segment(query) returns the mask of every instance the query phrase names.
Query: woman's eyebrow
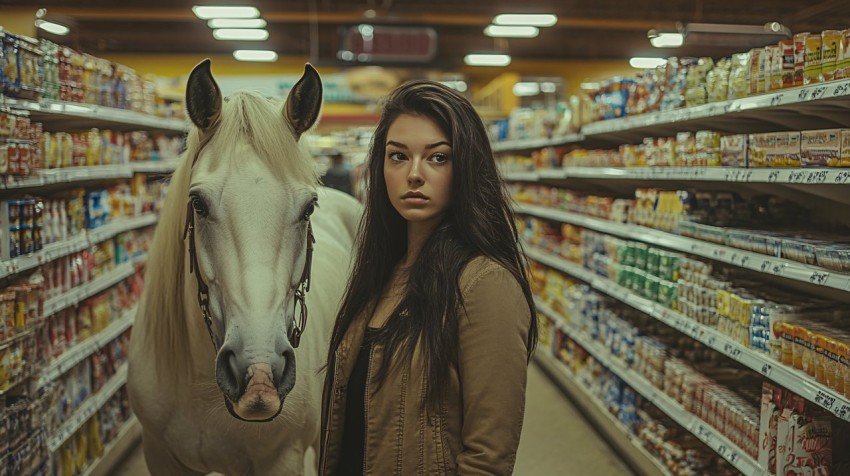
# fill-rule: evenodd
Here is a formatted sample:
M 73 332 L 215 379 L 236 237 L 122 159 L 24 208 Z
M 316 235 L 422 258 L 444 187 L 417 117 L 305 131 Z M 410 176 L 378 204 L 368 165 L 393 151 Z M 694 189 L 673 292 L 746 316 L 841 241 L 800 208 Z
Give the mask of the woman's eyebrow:
M 426 145 L 425 148 L 426 150 L 435 148 L 439 146 L 444 145 L 451 147 L 451 145 L 446 141 L 438 141 L 438 142 L 431 144 Z M 395 141 L 389 140 L 391 141 L 387 141 L 387 146 L 394 146 L 401 149 L 409 149 L 406 145 Z

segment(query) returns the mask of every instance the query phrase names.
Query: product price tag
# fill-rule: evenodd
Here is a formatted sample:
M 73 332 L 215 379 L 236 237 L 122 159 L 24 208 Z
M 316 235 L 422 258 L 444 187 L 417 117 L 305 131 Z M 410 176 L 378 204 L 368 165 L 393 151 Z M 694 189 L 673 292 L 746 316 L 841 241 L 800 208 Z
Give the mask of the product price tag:
M 844 95 L 848 92 L 848 88 L 850 88 L 850 83 L 845 82 L 840 84 L 835 87 L 832 93 L 832 96 L 835 97 Z
M 772 365 L 769 363 L 765 363 L 761 368 L 761 373 L 766 376 L 769 377 L 770 374 L 772 370 Z
M 834 182 L 837 184 L 845 184 L 849 182 L 850 182 L 850 172 L 846 171 L 842 171 L 835 174 Z
M 716 336 L 712 335 L 707 338 L 706 343 L 708 346 L 713 348 L 715 346 L 716 340 Z
M 706 426 L 702 424 L 698 424 L 696 428 L 695 434 L 708 445 L 712 445 L 714 437 L 713 432 L 706 427 Z
M 746 267 L 748 264 L 750 260 L 750 257 L 748 256 L 743 256 L 741 259 L 740 267 Z
M 776 170 L 774 170 L 769 173 L 767 178 L 767 182 L 771 183 L 775 183 L 779 180 L 780 172 Z
M 783 95 L 781 94 L 776 94 L 771 98 L 770 102 L 770 106 L 776 106 L 781 104 L 782 103 Z
M 748 169 L 739 169 L 733 170 L 727 172 L 725 176 L 725 181 L 730 182 L 750 182 L 753 176 L 753 171 Z
M 825 285 L 828 280 L 830 273 L 828 272 L 813 272 L 810 276 L 809 281 L 814 284 L 821 285 Z
M 827 88 L 826 86 L 818 86 L 813 89 L 810 96 L 812 100 L 822 98 L 826 92 Z
M 838 418 L 846 420 L 850 419 L 850 405 L 843 403 L 840 405 L 836 406 L 833 410 L 834 413 Z
M 818 390 L 815 396 L 814 401 L 826 409 L 831 410 L 836 401 L 835 397 L 823 391 Z
M 726 355 L 735 359 L 739 359 L 742 353 L 742 349 L 734 344 L 728 343 L 724 343 L 724 352 Z
M 799 102 L 805 101 L 809 98 L 810 92 L 810 88 L 803 88 L 799 91 L 797 99 Z

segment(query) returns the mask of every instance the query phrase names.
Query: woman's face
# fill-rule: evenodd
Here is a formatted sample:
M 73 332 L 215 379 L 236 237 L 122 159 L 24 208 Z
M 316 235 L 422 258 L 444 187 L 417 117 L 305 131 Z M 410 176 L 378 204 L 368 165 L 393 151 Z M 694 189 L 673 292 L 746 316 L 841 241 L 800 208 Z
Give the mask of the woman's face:
M 424 116 L 402 114 L 389 126 L 386 142 L 386 153 L 384 159 L 384 176 L 390 201 L 399 214 L 409 222 L 433 225 L 439 224 L 451 202 L 452 168 L 452 148 L 448 138 L 432 120 Z

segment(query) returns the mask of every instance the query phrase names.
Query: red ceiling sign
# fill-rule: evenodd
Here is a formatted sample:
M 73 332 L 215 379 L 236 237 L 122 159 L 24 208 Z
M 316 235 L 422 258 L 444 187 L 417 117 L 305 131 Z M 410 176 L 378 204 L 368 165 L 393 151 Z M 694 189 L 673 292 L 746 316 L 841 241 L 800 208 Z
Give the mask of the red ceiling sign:
M 358 25 L 345 29 L 343 35 L 343 49 L 340 53 L 340 58 L 345 60 L 359 62 L 429 62 L 435 58 L 437 46 L 437 35 L 435 29 L 428 27 L 412 27 L 369 25 Z

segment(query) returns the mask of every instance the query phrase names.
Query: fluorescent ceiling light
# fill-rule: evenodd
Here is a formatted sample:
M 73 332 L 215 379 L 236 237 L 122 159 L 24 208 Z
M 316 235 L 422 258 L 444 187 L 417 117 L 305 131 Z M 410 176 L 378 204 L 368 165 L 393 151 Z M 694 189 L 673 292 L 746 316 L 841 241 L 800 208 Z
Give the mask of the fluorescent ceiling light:
M 241 61 L 268 62 L 273 62 L 277 60 L 278 56 L 276 52 L 269 50 L 237 50 L 233 52 L 234 59 Z
M 540 87 L 541 91 L 545 93 L 552 93 L 556 92 L 557 88 L 556 84 L 553 82 L 541 82 Z
M 63 25 L 45 20 L 37 19 L 34 23 L 36 27 L 53 34 L 57 35 L 64 36 L 69 34 L 70 30 L 69 28 Z
M 213 33 L 214 38 L 218 40 L 234 40 L 257 41 L 263 41 L 268 39 L 269 35 L 268 31 L 261 29 L 215 29 Z
M 468 89 L 468 85 L 465 81 L 461 80 L 451 80 L 449 81 L 441 81 L 442 84 L 452 89 L 456 90 L 460 92 L 466 92 Z
M 485 36 L 494 37 L 517 38 L 532 38 L 537 37 L 539 33 L 539 28 L 532 26 L 512 26 L 490 25 L 484 29 Z
M 630 67 L 631 65 L 633 68 L 642 69 L 649 69 L 657 67 L 665 64 L 668 60 L 661 58 L 639 57 L 634 57 L 629 60 Z
M 500 14 L 493 18 L 493 25 L 525 26 L 548 27 L 555 25 L 558 19 L 556 15 L 550 14 Z
M 267 24 L 265 20 L 260 18 L 248 19 L 220 18 L 215 18 L 208 21 L 208 26 L 213 29 L 241 29 L 245 28 L 250 29 L 265 28 Z
M 473 66 L 508 66 L 511 62 L 511 58 L 509 55 L 501 54 L 470 54 L 465 56 L 464 61 L 466 65 Z
M 660 48 L 676 48 L 682 46 L 684 41 L 684 36 L 680 33 L 658 33 L 658 34 L 650 38 L 650 42 L 653 47 Z
M 256 18 L 260 16 L 260 12 L 257 8 L 249 6 L 196 6 L 192 6 L 192 10 L 197 17 L 203 20 L 207 20 L 215 18 L 238 18 L 242 19 L 251 18 Z
M 512 89 L 514 96 L 534 96 L 540 93 L 540 84 L 536 82 L 516 82 Z

